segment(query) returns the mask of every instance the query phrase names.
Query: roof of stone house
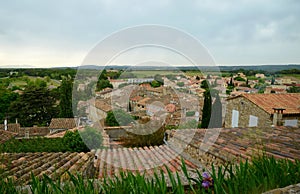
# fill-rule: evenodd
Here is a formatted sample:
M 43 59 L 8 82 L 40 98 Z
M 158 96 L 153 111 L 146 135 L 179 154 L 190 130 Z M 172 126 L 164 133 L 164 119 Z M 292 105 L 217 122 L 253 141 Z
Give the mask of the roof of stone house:
M 135 97 L 131 97 L 130 100 L 134 101 L 138 101 L 144 98 L 140 96 L 133 96 Z
M 0 130 L 0 142 L 1 144 L 9 140 L 17 135 L 18 134 L 13 132 L 2 130 Z
M 165 107 L 165 109 L 169 112 L 175 112 L 176 108 L 177 107 L 173 104 L 167 104 Z
M 112 110 L 112 106 L 109 104 L 108 104 L 106 100 L 98 99 L 96 99 L 95 103 L 95 107 L 99 109 L 105 111 L 103 112 L 108 112 Z
M 20 124 L 18 123 L 10 123 L 8 124 L 7 125 L 7 131 L 18 133 L 20 129 Z M 5 125 L 4 124 L 0 124 L 0 130 L 5 130 Z
M 77 119 L 73 118 L 52 118 L 49 128 L 50 129 L 72 129 L 76 127 L 77 127 Z
M 163 91 L 163 87 L 151 88 L 153 87 L 147 87 L 147 89 L 146 87 L 147 91 L 157 92 L 158 93 L 162 93 Z
M 266 154 L 278 158 L 283 158 L 291 160 L 300 159 L 300 128 L 284 127 L 278 127 L 273 129 L 245 128 L 219 129 L 211 129 L 207 130 L 203 129 L 183 129 L 174 133 L 176 131 L 171 131 L 169 137 L 173 138 L 190 145 L 190 146 L 201 149 L 201 144 L 204 148 L 208 144 L 203 141 L 205 135 L 207 137 L 206 141 L 213 144 L 207 152 L 224 161 L 237 161 L 249 159 L 259 153 L 263 153 L 264 149 Z M 186 142 L 190 135 L 192 140 L 188 142 Z M 219 133 L 215 130 L 220 130 L 220 133 Z M 214 142 L 214 138 L 217 140 Z
M 300 94 L 298 93 L 289 93 L 287 94 L 243 94 L 237 97 L 243 96 L 270 114 L 273 114 L 274 112 L 273 108 L 284 108 L 283 114 L 300 114 Z
M 82 173 L 84 177 L 92 178 L 94 177 L 88 177 L 92 174 L 89 171 L 93 165 L 94 154 L 92 152 L 84 153 L 72 153 L 68 152 L 64 153 L 60 152 L 54 153 L 48 153 L 44 152 L 42 153 L 4 153 L 0 154 L 1 159 L 0 162 L 1 170 L 4 170 L 0 177 L 9 177 L 15 180 L 20 184 L 27 184 L 31 179 L 31 173 L 40 178 L 45 174 L 54 179 L 54 180 L 61 176 L 67 177 L 67 171 L 71 172 L 72 174 L 76 175 L 76 173 Z
M 142 105 L 146 105 L 149 100 L 150 102 L 151 98 L 147 97 L 145 98 L 141 99 L 143 100 L 138 101 L 138 104 Z

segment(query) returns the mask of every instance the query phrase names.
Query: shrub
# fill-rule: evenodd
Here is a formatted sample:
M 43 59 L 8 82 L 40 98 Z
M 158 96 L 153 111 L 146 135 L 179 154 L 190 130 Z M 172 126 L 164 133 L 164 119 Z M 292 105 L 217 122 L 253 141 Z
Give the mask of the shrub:
M 78 131 L 79 130 L 77 130 L 73 132 L 71 131 L 67 131 L 64 136 L 63 139 L 64 146 L 66 147 L 68 151 L 79 152 L 88 152 L 89 150 L 85 143 L 83 142 L 81 137 Z

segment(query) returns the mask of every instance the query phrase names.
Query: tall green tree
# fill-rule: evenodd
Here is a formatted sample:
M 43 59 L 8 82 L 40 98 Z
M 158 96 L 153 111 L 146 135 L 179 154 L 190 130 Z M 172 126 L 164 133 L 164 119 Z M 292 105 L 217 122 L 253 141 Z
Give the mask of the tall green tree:
M 15 101 L 11 105 L 9 109 L 9 115 L 12 122 L 16 118 L 18 118 L 22 126 L 29 127 L 34 125 L 45 126 L 50 123 L 50 122 L 53 117 L 57 117 L 58 112 L 57 110 L 56 103 L 57 99 L 51 95 L 50 91 L 47 88 L 35 86 L 30 86 L 25 89 L 23 94 Z
M 108 87 L 109 88 L 113 88 L 113 86 L 110 82 L 109 80 L 105 79 L 101 79 L 97 82 L 96 89 L 97 91 L 101 91 L 103 89 Z
M 69 76 L 68 78 L 64 78 L 62 81 L 62 83 L 59 90 L 60 94 L 60 99 L 59 108 L 60 110 L 59 117 L 64 118 L 71 118 L 73 117 L 72 104 L 72 95 L 73 81 Z
M 222 126 L 222 104 L 220 99 L 219 94 L 216 94 L 216 98 L 215 101 L 212 106 L 212 109 L 210 121 L 211 124 L 208 126 L 211 128 L 221 128 Z
M 13 92 L 9 90 L 0 88 L 0 121 L 2 124 L 5 116 L 8 112 L 9 107 L 12 102 L 16 101 L 19 95 L 18 94 Z
M 204 128 L 208 128 L 210 122 L 211 114 L 212 102 L 211 95 L 209 90 L 205 90 L 207 91 L 204 94 L 204 104 L 202 114 L 202 118 L 201 127 Z

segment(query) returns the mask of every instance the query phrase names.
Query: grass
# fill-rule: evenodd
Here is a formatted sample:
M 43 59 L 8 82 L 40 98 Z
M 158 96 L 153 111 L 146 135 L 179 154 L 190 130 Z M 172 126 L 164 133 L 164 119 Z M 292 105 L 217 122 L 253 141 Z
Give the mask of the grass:
M 253 193 L 261 193 L 273 189 L 286 186 L 300 182 L 300 161 L 293 162 L 281 159 L 277 160 L 272 157 L 261 156 L 252 160 L 252 162 L 247 162 L 236 164 L 230 164 L 220 167 L 212 167 L 212 172 L 209 176 L 213 179 L 213 185 L 208 188 L 204 188 L 202 184 L 206 178 L 197 169 L 197 178 L 191 178 L 188 173 L 184 162 L 182 162 L 182 169 L 184 174 L 188 181 L 188 184 L 184 186 L 178 174 L 173 174 L 167 167 L 167 176 L 162 171 L 155 173 L 152 179 L 148 178 L 140 174 L 134 174 L 130 172 L 124 172 L 119 175 L 112 178 L 106 178 L 102 181 L 94 180 L 86 180 L 80 174 L 74 175 L 68 173 L 70 179 L 63 183 L 59 180 L 52 180 L 46 175 L 40 180 L 31 174 L 31 185 L 28 189 L 33 193 L 109 193 L 167 193 Z M 2 179 L 0 182 L 0 193 L 27 193 L 29 190 L 22 190 L 18 189 L 12 180 Z M 168 178 L 169 185 L 166 178 Z

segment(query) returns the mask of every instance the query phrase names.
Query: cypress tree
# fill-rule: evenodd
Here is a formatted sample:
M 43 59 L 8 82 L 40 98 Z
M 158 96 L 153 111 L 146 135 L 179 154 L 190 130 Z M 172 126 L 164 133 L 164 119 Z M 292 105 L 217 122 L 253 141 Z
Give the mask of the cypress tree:
M 60 102 L 59 104 L 60 112 L 59 116 L 62 118 L 73 118 L 72 101 L 72 88 L 73 86 L 72 79 L 68 78 L 64 78 L 60 87 Z
M 221 128 L 222 126 L 222 104 L 218 93 L 216 96 L 216 98 L 214 104 L 212 106 L 211 124 L 210 127 L 213 128 Z
M 211 116 L 211 107 L 212 109 L 211 104 L 212 104 L 211 95 L 209 90 L 205 90 L 207 91 L 204 94 L 204 104 L 202 114 L 202 120 L 201 127 L 204 128 L 208 128 Z

